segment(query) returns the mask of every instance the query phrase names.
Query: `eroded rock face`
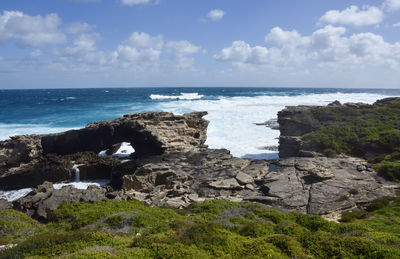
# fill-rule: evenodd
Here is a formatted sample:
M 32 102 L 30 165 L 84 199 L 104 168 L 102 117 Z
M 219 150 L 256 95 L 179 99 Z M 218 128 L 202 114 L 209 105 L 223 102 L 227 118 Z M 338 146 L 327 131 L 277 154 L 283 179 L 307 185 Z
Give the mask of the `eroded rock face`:
M 199 202 L 213 198 L 241 201 L 247 196 L 261 195 L 261 191 L 254 183 L 254 179 L 261 179 L 268 171 L 270 162 L 263 160 L 252 160 L 236 158 L 232 157 L 229 151 L 224 149 L 216 150 L 204 148 L 184 153 L 173 153 L 136 160 L 137 170 L 130 174 L 124 175 L 122 179 L 122 188 L 126 194 L 133 198 L 141 200 L 151 205 L 160 206 L 184 207 L 193 202 Z
M 110 121 L 102 121 L 90 124 L 84 129 L 67 131 L 62 133 L 43 136 L 41 142 L 44 153 L 55 153 L 61 155 L 70 154 L 87 151 L 99 152 L 106 149 L 119 142 L 128 142 L 132 144 L 136 151 L 135 156 L 140 157 L 154 155 L 159 155 L 165 152 L 184 152 L 192 149 L 195 147 L 203 145 L 206 140 L 206 134 L 208 123 L 209 122 L 201 118 L 207 114 L 206 112 L 196 112 L 183 115 L 181 116 L 163 112 L 161 113 L 146 113 L 132 114 Z
M 305 148 L 299 136 L 319 126 L 318 121 L 299 125 L 292 117 L 293 111 L 304 112 L 307 107 L 298 107 L 293 110 L 281 112 L 280 119 L 283 123 L 280 149 L 286 157 L 279 160 L 258 160 L 235 158 L 225 149 L 209 149 L 205 146 L 207 121 L 201 118 L 207 113 L 194 113 L 178 116 L 168 113 L 149 113 L 128 115 L 113 121 L 108 121 L 89 124 L 86 128 L 57 134 L 37 136 L 20 136 L 8 141 L 0 142 L 0 187 L 13 189 L 40 185 L 37 189 L 25 197 L 13 202 L 14 207 L 36 218 L 45 220 L 63 201 L 72 202 L 86 201 L 93 202 L 106 198 L 116 200 L 136 199 L 154 206 L 184 207 L 193 202 L 202 202 L 209 199 L 223 199 L 238 202 L 242 201 L 259 202 L 284 210 L 295 210 L 322 215 L 355 207 L 363 208 L 367 203 L 384 196 L 394 196 L 396 191 L 400 190 L 399 184 L 388 182 L 378 176 L 371 166 L 360 159 L 349 157 L 328 158 L 314 155 L 311 147 Z M 57 182 L 74 180 L 74 169 L 79 168 L 81 180 L 90 180 L 102 178 L 111 179 L 110 184 L 103 188 L 91 187 L 87 190 L 79 190 L 72 187 L 66 187 L 56 191 L 51 183 L 41 184 L 46 181 Z M 131 143 L 136 151 L 133 156 L 123 160 L 111 156 L 99 157 L 98 152 L 109 149 L 111 154 L 120 147 L 120 143 L 125 141 Z M 10 206 L 1 200 L 0 208 Z M 342 107 L 336 103 L 335 107 Z
M 74 130 L 56 134 L 42 135 L 31 135 L 17 136 L 5 141 L 0 141 L 0 189 L 7 190 L 38 186 L 45 181 L 56 182 L 74 180 L 73 160 L 77 164 L 83 164 L 79 167 L 82 180 L 110 178 L 118 168 L 119 161 L 110 157 L 99 158 L 97 155 L 101 150 L 112 149 L 114 144 L 125 142 L 131 143 L 135 149 L 134 158 L 138 158 L 172 152 L 185 152 L 203 146 L 206 139 L 206 133 L 208 124 L 207 120 L 201 119 L 207 112 L 196 112 L 180 116 L 169 113 L 144 113 L 128 115 L 111 121 L 103 121 L 90 124 L 85 129 Z
M 292 209 L 319 215 L 327 214 L 333 211 L 339 211 L 356 207 L 361 208 L 376 199 L 386 196 L 396 196 L 396 191 L 400 191 L 400 185 L 396 183 L 387 181 L 377 175 L 370 165 L 361 159 L 349 157 L 331 158 L 322 157 L 310 158 L 304 158 L 295 157 L 280 160 L 277 165 L 277 169 L 271 172 L 262 179 L 261 185 L 265 191 L 265 196 L 275 198 L 276 206 L 288 209 Z M 361 168 L 365 170 L 358 170 Z
M 9 202 L 5 199 L 0 199 L 0 210 L 10 209 L 14 206 L 11 205 L 13 204 Z
M 15 209 L 25 212 L 30 216 L 37 219 L 44 220 L 50 216 L 52 211 L 56 209 L 64 202 L 70 203 L 75 202 L 96 202 L 105 199 L 106 190 L 103 188 L 95 186 L 89 186 L 87 190 L 80 190 L 70 186 L 66 186 L 60 189 L 54 189 L 53 184 L 49 182 L 45 182 L 25 197 L 12 202 Z

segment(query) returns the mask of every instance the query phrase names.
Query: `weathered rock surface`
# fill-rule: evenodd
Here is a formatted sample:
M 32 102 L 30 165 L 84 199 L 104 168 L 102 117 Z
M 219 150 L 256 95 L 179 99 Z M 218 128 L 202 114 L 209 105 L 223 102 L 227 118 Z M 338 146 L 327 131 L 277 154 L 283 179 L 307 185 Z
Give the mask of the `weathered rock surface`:
M 316 155 L 312 147 L 304 146 L 300 136 L 319 127 L 322 123 L 317 120 L 296 120 L 297 113 L 309 112 L 309 107 L 301 106 L 281 111 L 279 117 L 281 136 L 279 148 L 285 158 L 278 160 L 258 160 L 235 158 L 225 149 L 209 149 L 204 146 L 208 122 L 201 117 L 207 113 L 194 113 L 178 116 L 168 113 L 148 113 L 128 115 L 112 121 L 106 121 L 89 124 L 86 128 L 57 134 L 45 135 L 20 136 L 0 143 L 0 189 L 9 189 L 40 185 L 38 188 L 25 197 L 13 202 L 13 207 L 39 219 L 47 219 L 51 214 L 63 201 L 70 202 L 88 201 L 95 202 L 106 198 L 116 200 L 136 199 L 154 206 L 184 207 L 193 202 L 202 202 L 209 199 L 223 199 L 233 201 L 243 201 L 260 202 L 275 208 L 286 210 L 295 210 L 322 215 L 355 207 L 363 208 L 367 203 L 384 196 L 394 196 L 396 191 L 400 190 L 399 184 L 386 181 L 377 174 L 370 165 L 358 158 L 346 157 L 327 158 Z M 79 190 L 69 186 L 56 191 L 51 183 L 44 181 L 56 182 L 74 180 L 76 167 L 80 172 L 80 180 L 103 179 L 111 179 L 110 184 L 104 188 L 90 187 L 86 190 Z M 130 142 L 136 151 L 130 159 L 122 160 L 110 156 L 99 157 L 98 152 L 108 149 L 116 151 L 120 142 Z M 0 209 L 11 205 L 0 200 Z M 358 106 L 362 104 L 345 104 L 349 107 Z M 336 102 L 333 107 L 343 107 Z
M 70 154 L 87 151 L 92 151 L 96 153 L 109 148 L 116 143 L 125 142 L 130 142 L 136 151 L 134 156 L 139 157 L 179 151 L 183 152 L 191 150 L 195 147 L 203 145 L 206 139 L 206 134 L 208 123 L 209 122 L 201 118 L 207 114 L 206 112 L 196 112 L 183 115 L 175 115 L 171 113 L 162 112 L 160 113 L 142 113 L 126 115 L 120 118 L 110 121 L 102 121 L 89 124 L 84 129 L 67 131 L 62 133 L 46 135 L 42 137 L 41 142 L 44 153 L 55 153 L 61 155 Z
M 12 202 L 15 209 L 25 212 L 30 216 L 37 219 L 47 219 L 51 215 L 51 211 L 56 209 L 64 202 L 70 203 L 75 202 L 96 202 L 105 199 L 106 189 L 95 186 L 89 186 L 87 190 L 80 190 L 70 186 L 66 186 L 60 189 L 54 189 L 53 184 L 49 182 L 45 182 L 25 197 Z
M 168 154 L 136 161 L 137 170 L 130 174 L 125 174 L 122 178 L 122 187 L 124 195 L 141 200 L 151 205 L 162 206 L 184 207 L 193 202 L 199 202 L 209 199 L 224 199 L 234 201 L 254 201 L 263 203 L 286 210 L 297 210 L 317 214 L 326 214 L 333 211 L 338 211 L 353 207 L 363 208 L 367 203 L 384 196 L 394 196 L 396 192 L 400 190 L 400 184 L 386 181 L 378 176 L 371 166 L 361 159 L 349 157 L 328 158 L 324 157 L 306 158 L 288 158 L 275 161 L 241 159 L 232 157 L 227 150 L 219 150 L 201 149 L 193 152 Z
M 31 135 L 17 136 L 5 141 L 0 141 L 0 189 L 9 190 L 37 186 L 45 181 L 55 182 L 66 181 L 74 179 L 73 160 L 81 160 L 76 164 L 84 164 L 79 167 L 81 174 L 81 180 L 109 178 L 117 162 L 111 158 L 98 158 L 97 155 L 100 151 L 112 148 L 114 144 L 125 142 L 131 143 L 135 149 L 134 158 L 138 158 L 172 152 L 185 152 L 204 145 L 208 122 L 202 118 L 207 112 L 196 112 L 180 116 L 169 113 L 145 113 L 126 115 L 113 121 L 103 121 L 90 124 L 85 129 L 67 131 L 62 133 L 45 135 Z
M 10 209 L 14 206 L 11 205 L 13 204 L 9 202 L 5 199 L 0 199 L 0 210 Z
M 265 126 L 275 130 L 279 130 L 279 126 L 280 127 L 278 122 L 276 118 L 275 119 L 271 119 L 262 123 L 255 123 L 255 125 L 260 126 Z
M 224 149 L 216 150 L 204 148 L 184 153 L 172 153 L 135 160 L 137 168 L 132 174 L 125 174 L 122 178 L 122 188 L 125 194 L 132 197 L 143 201 L 149 204 L 159 206 L 185 207 L 193 202 L 199 202 L 209 199 L 215 198 L 242 201 L 247 195 L 261 195 L 261 191 L 257 187 L 252 185 L 254 179 L 261 179 L 261 177 L 268 173 L 269 167 L 269 161 L 243 159 L 232 157 L 229 151 Z
M 322 157 L 310 158 L 304 158 L 295 157 L 280 160 L 277 165 L 277 169 L 271 172 L 262 179 L 261 184 L 265 197 L 271 197 L 275 199 L 275 206 L 287 209 L 293 209 L 314 214 L 327 214 L 333 211 L 338 211 L 356 207 L 362 208 L 367 204 L 378 198 L 385 196 L 395 196 L 396 191 L 400 191 L 400 185 L 393 182 L 389 182 L 378 176 L 371 166 L 361 159 L 349 157 L 331 158 Z M 358 170 L 362 168 L 365 170 Z

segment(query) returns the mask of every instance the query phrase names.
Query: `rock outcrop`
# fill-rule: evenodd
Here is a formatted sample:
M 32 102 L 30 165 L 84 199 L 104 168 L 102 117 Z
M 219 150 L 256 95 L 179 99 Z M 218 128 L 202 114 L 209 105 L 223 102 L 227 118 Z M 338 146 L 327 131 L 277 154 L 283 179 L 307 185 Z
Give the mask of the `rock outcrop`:
M 68 203 L 77 202 L 96 202 L 105 199 L 105 194 L 106 190 L 103 188 L 95 186 L 89 186 L 87 190 L 83 190 L 77 189 L 71 186 L 65 186 L 60 189 L 54 189 L 53 184 L 49 182 L 45 182 L 26 196 L 13 202 L 13 207 L 18 210 L 23 211 L 28 215 L 34 218 L 42 220 L 48 219 L 52 211 L 56 209 L 64 202 Z
M 169 152 L 188 151 L 195 147 L 203 145 L 206 140 L 206 134 L 208 123 L 209 122 L 201 118 L 207 114 L 206 112 L 196 112 L 183 115 L 181 116 L 163 112 L 161 113 L 143 113 L 126 115 L 115 120 L 109 121 L 104 121 L 88 124 L 86 128 L 78 130 L 73 130 L 56 134 L 46 135 L 41 138 L 42 149 L 44 154 L 53 153 L 60 155 L 72 154 L 77 152 L 92 151 L 97 153 L 108 148 L 117 143 L 125 141 L 131 143 L 135 150 L 135 157 L 140 157 L 154 155 L 158 155 Z
M 0 189 L 7 190 L 38 186 L 45 181 L 56 182 L 73 180 L 75 176 L 73 161 L 79 160 L 82 179 L 90 179 L 109 178 L 116 162 L 109 158 L 100 158 L 96 155 L 101 151 L 112 148 L 114 144 L 122 142 L 130 142 L 136 151 L 132 158 L 138 158 L 172 152 L 185 152 L 204 145 L 206 137 L 208 122 L 202 118 L 207 112 L 195 112 L 180 116 L 169 113 L 144 113 L 128 115 L 111 121 L 103 121 L 90 124 L 85 129 L 67 131 L 62 133 L 45 135 L 33 135 L 17 136 L 5 141 L 0 141 Z
M 361 159 L 349 157 L 328 158 L 324 157 L 306 158 L 295 157 L 291 158 L 281 159 L 277 164 L 277 168 L 265 176 L 260 184 L 265 196 L 274 200 L 276 206 L 286 209 L 292 209 L 309 213 L 322 215 L 327 214 L 333 211 L 340 211 L 352 208 L 362 208 L 367 204 L 379 198 L 386 196 L 395 196 L 396 192 L 400 191 L 400 185 L 396 183 L 387 181 L 377 175 L 370 164 Z
M 387 98 L 378 101 L 371 105 L 362 103 L 349 103 L 341 104 L 337 101 L 331 103 L 327 106 L 288 106 L 278 113 L 278 122 L 280 126 L 279 153 L 281 158 L 290 157 L 311 157 L 318 156 L 326 152 L 329 148 L 327 144 L 322 146 L 315 142 L 305 138 L 308 135 L 313 135 L 320 129 L 332 126 L 342 126 L 343 132 L 347 128 L 348 134 L 353 133 L 362 139 L 362 134 L 366 135 L 369 132 L 363 132 L 362 128 L 371 127 L 370 131 L 378 131 L 382 128 L 388 130 L 399 130 L 397 119 L 389 114 L 398 114 L 400 110 L 400 98 Z M 351 144 L 353 147 L 352 153 L 358 153 L 359 156 L 370 157 L 381 155 L 388 148 L 383 144 L 376 143 L 373 141 L 363 141 L 362 143 L 354 140 Z M 357 138 L 357 136 L 350 136 L 349 134 L 348 139 Z M 366 123 L 351 123 L 360 120 Z M 356 131 L 348 127 L 361 128 Z M 392 124 L 384 120 L 392 120 Z M 378 136 L 384 140 L 385 136 Z M 330 142 L 325 140 L 321 142 Z M 333 136 L 325 136 L 328 138 Z
M 304 106 L 287 108 L 279 113 L 281 136 L 279 149 L 283 158 L 276 160 L 258 160 L 237 158 L 232 156 L 227 149 L 210 149 L 204 146 L 208 122 L 201 117 L 207 113 L 194 113 L 178 116 L 168 113 L 148 113 L 128 115 L 112 121 L 106 121 L 90 124 L 84 129 L 46 135 L 19 136 L 0 143 L 0 188 L 18 188 L 30 186 L 40 186 L 27 196 L 13 202 L 13 207 L 39 219 L 46 220 L 57 207 L 64 201 L 69 203 L 83 201 L 94 202 L 104 199 L 123 200 L 136 199 L 153 206 L 185 207 L 194 202 L 202 202 L 209 199 L 223 199 L 233 201 L 259 202 L 283 210 L 295 210 L 322 215 L 357 207 L 361 209 L 373 200 L 386 196 L 394 196 L 400 189 L 400 184 L 387 181 L 377 175 L 372 166 L 361 159 L 347 156 L 340 156 L 333 158 L 322 157 L 314 147 L 306 146 L 300 137 L 331 121 L 325 115 L 307 116 L 314 108 Z M 78 190 L 69 186 L 59 190 L 54 188 L 51 182 L 74 180 L 78 168 L 80 180 L 103 179 L 110 179 L 110 183 L 103 188 L 90 186 L 87 190 Z M 119 159 L 111 155 L 121 147 L 121 142 L 130 142 L 136 152 L 131 156 Z M 330 106 L 339 109 L 349 109 L 366 105 L 334 103 Z M 0 208 L 11 205 L 0 200 Z M 97 155 L 101 150 L 105 157 Z

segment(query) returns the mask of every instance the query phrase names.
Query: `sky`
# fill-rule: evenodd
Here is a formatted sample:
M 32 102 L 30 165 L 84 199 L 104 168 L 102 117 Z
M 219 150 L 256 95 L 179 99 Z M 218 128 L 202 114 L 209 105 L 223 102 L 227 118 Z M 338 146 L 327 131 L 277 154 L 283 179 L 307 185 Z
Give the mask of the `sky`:
M 324 87 L 347 88 L 400 88 L 400 0 L 338 0 L 332 1 L 310 0 L 60 0 L 0 0 L 0 89 L 39 88 L 143 87 Z

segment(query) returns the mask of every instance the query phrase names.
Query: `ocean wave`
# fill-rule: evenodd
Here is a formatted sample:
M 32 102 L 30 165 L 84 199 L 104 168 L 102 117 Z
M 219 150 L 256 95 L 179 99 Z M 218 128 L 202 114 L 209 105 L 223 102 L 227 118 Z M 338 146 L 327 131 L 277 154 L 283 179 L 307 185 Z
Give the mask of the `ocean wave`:
M 342 103 L 349 102 L 362 102 L 371 104 L 381 98 L 389 97 L 381 94 L 361 93 L 326 93 L 324 94 L 306 94 L 291 96 L 271 96 L 267 95 L 259 96 L 236 96 L 234 97 L 218 96 L 218 100 L 195 100 L 191 102 L 161 102 L 157 104 L 157 110 L 181 114 L 196 111 L 207 111 L 208 115 L 204 118 L 210 121 L 207 132 L 207 139 L 206 144 L 211 148 L 225 148 L 231 151 L 234 156 L 249 158 L 263 158 L 262 153 L 267 157 L 271 156 L 276 158 L 278 155 L 276 151 L 270 150 L 260 150 L 259 146 L 278 146 L 279 130 L 274 130 L 266 127 L 253 125 L 254 123 L 268 120 L 273 118 L 277 118 L 277 113 L 286 106 L 307 105 L 326 105 L 336 100 Z
M 67 97 L 64 99 L 69 100 L 74 100 L 78 98 L 72 96 L 71 97 Z
M 0 123 L 0 141 L 8 139 L 11 136 L 19 135 L 34 134 L 45 134 L 56 133 L 65 131 L 73 129 L 77 129 L 78 128 L 66 127 L 54 127 L 49 125 L 43 124 L 12 124 Z
M 33 191 L 33 188 L 25 188 L 23 189 L 16 190 L 4 191 L 0 190 L 0 199 L 5 199 L 10 202 L 14 201 L 20 198 L 24 197 L 32 191 Z
M 165 95 L 151 94 L 150 97 L 151 99 L 156 100 L 166 100 L 170 99 L 187 100 L 193 100 L 200 99 L 205 96 L 204 95 L 200 95 L 197 93 L 182 93 L 178 96 L 170 95 Z

